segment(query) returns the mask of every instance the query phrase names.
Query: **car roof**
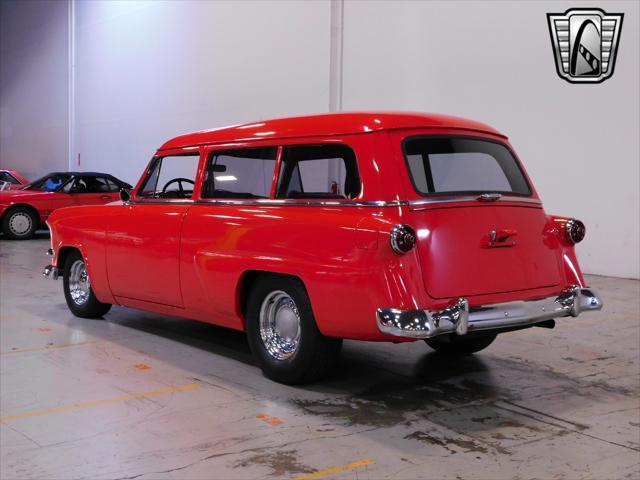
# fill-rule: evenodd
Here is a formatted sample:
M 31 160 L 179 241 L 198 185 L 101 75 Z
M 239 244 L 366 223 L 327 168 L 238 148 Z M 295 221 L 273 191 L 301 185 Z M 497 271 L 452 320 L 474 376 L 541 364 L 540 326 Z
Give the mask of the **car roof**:
M 349 134 L 409 128 L 444 128 L 480 132 L 507 138 L 491 126 L 472 120 L 447 115 L 413 112 L 340 112 L 326 114 L 281 118 L 194 132 L 173 138 L 162 145 L 159 150 L 207 144 L 227 142 L 242 142 L 259 140 Z

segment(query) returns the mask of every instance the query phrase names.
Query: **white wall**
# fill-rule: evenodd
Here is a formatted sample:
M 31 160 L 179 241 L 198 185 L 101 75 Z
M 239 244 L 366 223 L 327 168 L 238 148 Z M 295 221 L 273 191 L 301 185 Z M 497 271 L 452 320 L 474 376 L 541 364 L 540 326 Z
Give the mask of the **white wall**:
M 574 216 L 586 222 L 588 232 L 585 241 L 577 247 L 585 272 L 639 278 L 640 223 L 640 99 L 639 2 L 601 2 L 594 4 L 609 12 L 625 12 L 617 61 L 613 77 L 598 85 L 573 85 L 557 77 L 548 31 L 546 12 L 562 12 L 577 5 L 565 2 L 484 2 L 475 1 L 383 2 L 347 1 L 344 13 L 344 37 L 343 106 L 344 110 L 373 109 L 404 109 L 445 113 L 469 117 L 491 124 L 509 136 L 531 176 L 549 213 Z
M 106 170 L 133 183 L 156 148 L 166 139 L 185 132 L 272 117 L 327 111 L 330 103 L 348 109 L 401 109 L 450 113 L 485 121 L 509 135 L 550 212 L 575 216 L 586 222 L 589 236 L 578 248 L 585 272 L 638 278 L 640 274 L 640 193 L 639 2 L 580 2 L 625 14 L 615 75 L 599 85 L 571 85 L 556 75 L 545 14 L 577 6 L 568 2 L 482 1 L 345 1 L 344 12 L 333 10 L 335 19 L 344 21 L 342 49 L 337 24 L 332 25 L 330 1 L 130 2 L 75 1 L 75 86 L 70 166 L 83 170 Z M 1 2 L 0 165 L 12 161 L 27 173 L 39 173 L 67 166 L 58 159 L 66 155 L 67 83 L 67 2 Z M 330 91 L 330 78 L 342 80 L 342 96 L 339 88 Z
M 330 4 L 326 2 L 265 2 L 261 1 L 215 2 L 92 2 L 76 2 L 75 148 L 74 162 L 80 152 L 82 169 L 107 170 L 131 183 L 136 181 L 155 149 L 168 139 L 182 133 L 272 117 L 327 111 L 329 101 L 329 46 Z
M 68 157 L 68 6 L 66 2 L 39 1 L 20 2 L 3 0 L 0 4 L 0 168 L 14 169 L 33 180 L 49 171 L 68 170 Z

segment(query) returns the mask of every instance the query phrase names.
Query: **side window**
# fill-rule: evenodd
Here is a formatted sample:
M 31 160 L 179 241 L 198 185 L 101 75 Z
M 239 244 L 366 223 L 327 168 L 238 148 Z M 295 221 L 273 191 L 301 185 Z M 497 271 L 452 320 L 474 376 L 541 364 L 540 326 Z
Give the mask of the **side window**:
M 190 154 L 188 155 L 177 155 L 161 157 L 156 158 L 151 167 L 148 173 L 146 181 L 138 193 L 139 198 L 158 198 L 181 199 L 191 198 L 193 194 L 193 189 L 197 172 L 199 160 L 199 154 Z
M 207 163 L 202 195 L 203 198 L 269 198 L 275 166 L 277 153 L 277 147 L 265 147 L 263 148 L 254 148 L 218 151 L 213 151 Z
M 352 149 L 344 145 L 326 145 L 294 146 L 284 147 L 278 183 L 277 198 L 311 198 L 350 199 L 358 196 L 361 189 L 356 157 Z
M 86 193 L 101 193 L 110 192 L 110 188 L 107 181 L 105 177 L 85 177 L 84 180 L 86 183 Z
M 76 178 L 70 181 L 69 181 L 62 187 L 61 191 L 64 193 L 75 193 L 74 191 L 75 185 L 78 179 Z

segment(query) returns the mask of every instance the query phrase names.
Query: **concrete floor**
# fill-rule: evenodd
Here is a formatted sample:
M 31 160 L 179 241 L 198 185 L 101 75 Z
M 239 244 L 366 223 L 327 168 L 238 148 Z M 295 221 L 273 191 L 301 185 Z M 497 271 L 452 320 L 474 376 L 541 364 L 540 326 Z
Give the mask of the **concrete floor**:
M 4 480 L 24 478 L 68 479 L 261 478 L 411 479 L 588 478 L 640 478 L 639 282 L 592 276 L 587 281 L 600 290 L 605 302 L 605 311 L 559 322 L 555 330 L 533 329 L 506 334 L 483 353 L 455 361 L 438 358 L 422 341 L 404 345 L 346 342 L 340 367 L 333 377 L 314 385 L 292 388 L 266 380 L 252 361 L 244 335 L 205 324 L 164 317 L 116 307 L 102 320 L 75 319 L 65 306 L 61 282 L 47 281 L 40 276 L 49 242 L 45 235 L 33 241 L 17 242 L 0 239 L 0 387 L 0 477 Z

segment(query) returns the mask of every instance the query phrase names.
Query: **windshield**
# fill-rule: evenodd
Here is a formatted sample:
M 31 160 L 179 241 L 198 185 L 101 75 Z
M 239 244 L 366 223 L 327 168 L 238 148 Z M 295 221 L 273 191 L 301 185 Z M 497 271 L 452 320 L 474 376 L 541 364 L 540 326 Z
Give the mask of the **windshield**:
M 27 187 L 24 189 L 33 190 L 39 190 L 52 192 L 57 190 L 71 178 L 70 174 L 60 173 L 62 174 L 51 174 L 33 182 Z
M 494 141 L 468 137 L 444 136 L 426 136 L 424 137 L 411 137 L 404 142 L 405 157 L 414 186 L 419 193 L 424 195 L 439 194 L 468 194 L 497 193 L 528 196 L 532 191 L 517 161 L 509 149 L 504 144 Z

